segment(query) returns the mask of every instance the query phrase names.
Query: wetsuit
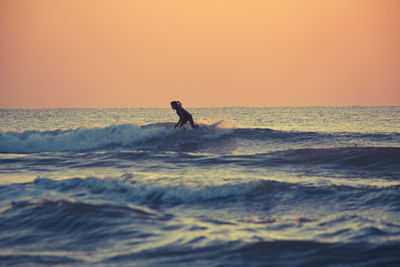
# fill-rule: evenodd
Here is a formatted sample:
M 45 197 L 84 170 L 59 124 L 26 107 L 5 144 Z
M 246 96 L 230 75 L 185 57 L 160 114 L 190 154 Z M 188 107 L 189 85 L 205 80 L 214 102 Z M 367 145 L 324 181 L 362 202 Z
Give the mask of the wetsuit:
M 176 107 L 176 111 L 179 117 L 180 118 L 178 122 L 175 126 L 174 128 L 176 128 L 178 126 L 182 127 L 183 125 L 189 121 L 192 128 L 196 128 L 196 125 L 195 125 L 191 114 L 182 107 L 183 106 L 177 105 Z

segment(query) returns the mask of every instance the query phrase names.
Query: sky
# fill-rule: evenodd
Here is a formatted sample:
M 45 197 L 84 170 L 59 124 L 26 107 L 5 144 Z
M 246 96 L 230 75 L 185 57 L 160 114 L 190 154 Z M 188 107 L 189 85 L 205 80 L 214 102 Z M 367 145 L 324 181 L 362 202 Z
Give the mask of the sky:
M 0 108 L 94 108 L 169 107 L 170 100 L 179 100 L 187 107 L 220 107 L 243 106 L 272 107 L 277 106 L 307 106 L 400 105 L 400 0 L 388 0 L 219 0 L 136 0 L 0 0 Z

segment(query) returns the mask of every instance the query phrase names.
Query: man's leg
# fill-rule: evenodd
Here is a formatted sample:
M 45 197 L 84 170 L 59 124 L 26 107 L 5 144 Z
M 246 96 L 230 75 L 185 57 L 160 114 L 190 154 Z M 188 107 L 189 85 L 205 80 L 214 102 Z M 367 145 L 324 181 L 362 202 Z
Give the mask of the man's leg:
M 190 124 L 192 128 L 197 128 L 198 126 L 194 124 L 193 118 L 191 116 L 189 119 Z

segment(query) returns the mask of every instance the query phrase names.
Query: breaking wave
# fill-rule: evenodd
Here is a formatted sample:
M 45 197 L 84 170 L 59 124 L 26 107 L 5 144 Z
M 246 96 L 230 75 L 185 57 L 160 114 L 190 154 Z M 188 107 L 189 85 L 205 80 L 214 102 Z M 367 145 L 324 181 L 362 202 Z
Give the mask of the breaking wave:
M 165 136 L 171 133 L 163 128 L 152 128 L 144 129 L 139 126 L 131 124 L 123 124 L 121 125 L 113 125 L 102 128 L 80 128 L 72 130 L 38 131 L 25 131 L 21 133 L 15 132 L 0 133 L 0 152 L 5 153 L 25 153 L 48 152 L 75 151 L 84 151 L 125 146 L 137 142 L 145 142 L 155 138 Z
M 10 132 L 0 133 L 0 153 L 26 153 L 55 152 L 74 151 L 78 152 L 119 148 L 139 149 L 155 149 L 166 150 L 176 148 L 176 145 L 199 144 L 217 139 L 229 132 L 229 130 L 202 129 L 194 131 L 190 130 L 175 130 L 169 129 L 161 125 L 150 125 L 142 127 L 134 124 L 124 124 L 120 125 L 113 125 L 102 128 L 80 128 L 72 130 L 38 131 Z
M 400 143 L 400 133 L 377 133 L 373 134 L 357 133 L 335 133 L 313 132 L 282 131 L 265 128 L 246 129 L 214 128 L 202 128 L 194 130 L 176 130 L 170 129 L 171 123 L 159 123 L 141 126 L 130 124 L 112 125 L 101 128 L 81 128 L 69 130 L 39 131 L 9 132 L 0 132 L 0 153 L 29 153 L 70 151 L 74 152 L 108 150 L 122 148 L 133 150 L 185 151 L 189 152 L 198 151 L 204 148 L 209 152 L 213 149 L 229 152 L 234 151 L 236 139 L 245 142 L 245 146 L 252 145 L 251 142 L 265 142 L 257 143 L 257 147 L 263 146 L 267 148 L 276 144 L 289 144 L 307 148 L 317 146 L 339 147 L 362 146 L 366 144 L 374 147 L 391 146 Z M 313 150 L 299 150 L 295 152 L 311 156 L 317 153 Z M 330 154 L 337 155 L 344 151 L 331 149 Z M 369 157 L 376 152 L 367 150 Z M 390 153 L 398 153 L 395 147 Z M 294 153 L 289 153 L 291 158 Z M 358 152 L 355 148 L 352 152 Z

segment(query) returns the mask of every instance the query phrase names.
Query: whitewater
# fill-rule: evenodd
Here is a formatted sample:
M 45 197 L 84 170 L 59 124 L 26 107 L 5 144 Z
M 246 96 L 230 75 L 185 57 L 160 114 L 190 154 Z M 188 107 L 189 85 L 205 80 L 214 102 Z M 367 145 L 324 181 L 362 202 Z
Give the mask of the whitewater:
M 178 121 L 175 111 L 165 108 L 103 109 L 0 109 L 0 266 L 310 266 L 378 266 L 395 266 L 400 264 L 400 107 L 368 107 L 196 108 L 185 107 L 192 113 L 195 122 L 209 125 L 223 119 L 217 128 L 185 129 L 175 130 L 164 126 Z

